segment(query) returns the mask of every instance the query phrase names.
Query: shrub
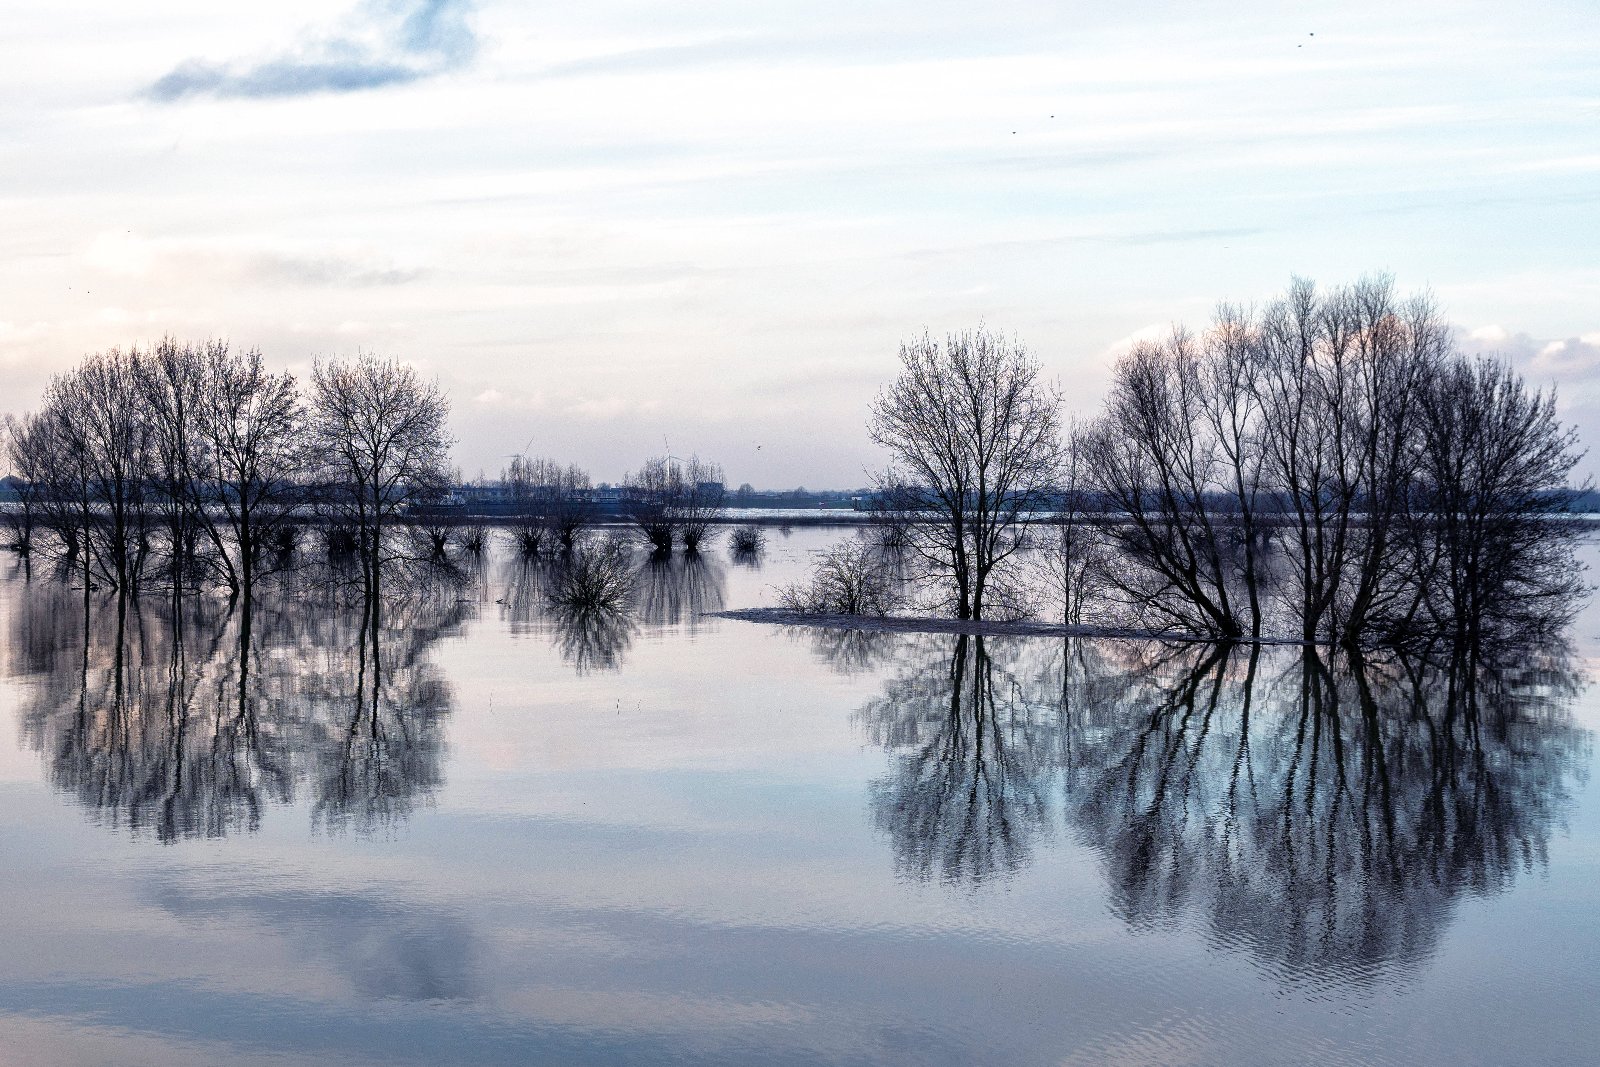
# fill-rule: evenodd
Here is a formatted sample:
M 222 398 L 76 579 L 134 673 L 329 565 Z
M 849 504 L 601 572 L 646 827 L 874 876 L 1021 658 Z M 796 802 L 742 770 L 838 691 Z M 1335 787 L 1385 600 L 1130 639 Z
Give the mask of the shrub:
M 602 540 L 579 541 L 553 573 L 548 598 L 553 604 L 573 608 L 619 608 L 631 600 L 633 592 L 632 550 L 626 542 L 613 537 Z
M 730 537 L 730 549 L 737 556 L 753 556 L 759 554 L 765 547 L 765 536 L 759 528 L 754 526 L 739 526 L 734 529 Z
M 871 544 L 850 539 L 821 553 L 809 583 L 785 587 L 779 591 L 779 604 L 789 610 L 810 614 L 885 615 L 899 602 L 895 581 L 884 566 L 880 553 Z

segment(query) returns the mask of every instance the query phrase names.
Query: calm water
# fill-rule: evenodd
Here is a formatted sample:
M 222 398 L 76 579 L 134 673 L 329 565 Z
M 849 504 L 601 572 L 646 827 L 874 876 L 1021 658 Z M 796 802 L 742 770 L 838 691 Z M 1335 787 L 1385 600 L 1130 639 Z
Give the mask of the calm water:
M 1292 650 L 1228 657 L 1128 643 L 796 632 L 696 617 L 701 610 L 761 604 L 840 531 L 802 529 L 773 540 L 760 570 L 726 559 L 646 570 L 633 617 L 551 618 L 533 573 L 494 564 L 478 586 L 390 609 L 376 660 L 361 654 L 350 612 L 268 604 L 245 635 L 219 605 L 187 614 L 178 633 L 155 600 L 120 626 L 115 608 L 40 581 L 0 580 L 0 1063 L 263 1063 L 1552 1064 L 1600 1062 L 1600 803 L 1591 784 L 1600 613 L 1579 621 L 1571 657 L 1525 656 L 1496 677 L 1404 662 L 1337 676 Z

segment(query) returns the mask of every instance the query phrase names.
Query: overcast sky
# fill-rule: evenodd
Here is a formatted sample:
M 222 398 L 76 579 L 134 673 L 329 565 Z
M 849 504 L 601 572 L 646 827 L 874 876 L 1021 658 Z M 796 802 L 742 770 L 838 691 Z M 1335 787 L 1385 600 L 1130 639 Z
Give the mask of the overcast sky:
M 665 447 L 722 461 L 732 484 L 857 486 L 879 461 L 863 431 L 867 403 L 893 370 L 900 339 L 987 323 L 1026 341 L 1083 411 L 1095 406 L 1117 351 L 1176 320 L 1202 326 L 1217 300 L 1265 301 L 1297 272 L 1331 284 L 1389 270 L 1403 291 L 1429 288 L 1470 347 L 1503 351 L 1540 385 L 1559 381 L 1565 407 L 1591 443 L 1600 440 L 1600 5 L 1591 0 L 1473 3 L 1186 3 L 760 2 L 531 4 L 506 0 L 379 0 L 258 5 L 7 0 L 0 48 L 0 411 L 33 407 L 49 375 L 88 351 L 175 335 L 261 346 L 271 364 L 305 372 L 313 357 L 368 350 L 413 361 L 448 389 L 464 472 L 493 472 L 525 446 L 612 479 Z

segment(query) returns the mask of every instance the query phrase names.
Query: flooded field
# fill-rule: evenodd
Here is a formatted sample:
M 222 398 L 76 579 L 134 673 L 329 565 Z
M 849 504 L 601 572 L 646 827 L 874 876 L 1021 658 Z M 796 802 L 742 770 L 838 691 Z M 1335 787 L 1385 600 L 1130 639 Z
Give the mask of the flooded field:
M 361 613 L 336 603 L 265 597 L 248 625 L 217 599 L 174 618 L 159 595 L 128 609 L 0 563 L 0 1063 L 1488 1064 L 1592 1062 L 1600 1049 L 1600 810 L 1592 783 L 1600 611 L 1587 610 L 1570 645 L 1502 664 L 1391 659 L 1357 671 L 1294 647 L 1232 652 L 1114 640 L 797 630 L 701 616 L 761 604 L 847 530 L 802 527 L 741 564 L 724 549 L 641 567 L 630 612 L 552 611 L 537 570 L 495 555 L 465 587 L 431 590 L 384 607 L 374 645 L 360 639 Z

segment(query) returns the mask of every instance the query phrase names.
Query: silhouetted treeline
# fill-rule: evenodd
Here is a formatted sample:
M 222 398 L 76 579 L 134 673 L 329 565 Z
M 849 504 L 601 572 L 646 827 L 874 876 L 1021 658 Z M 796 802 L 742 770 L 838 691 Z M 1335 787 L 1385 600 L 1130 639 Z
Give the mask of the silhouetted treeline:
M 1098 571 L 1104 595 L 1155 624 L 1229 639 L 1285 630 L 1309 641 L 1331 640 L 1353 645 L 1444 637 L 1538 636 L 1564 624 L 1583 585 L 1571 550 L 1580 526 L 1564 517 L 1574 495 L 1564 486 L 1580 456 L 1575 433 L 1557 418 L 1553 395 L 1532 390 L 1501 360 L 1468 358 L 1454 349 L 1449 328 L 1426 298 L 1397 299 L 1387 278 L 1322 293 L 1302 280 L 1259 313 L 1224 305 L 1208 331 L 1139 344 L 1118 363 L 1105 411 L 1082 438 L 1084 484 L 1115 503 L 1115 516 L 1101 525 L 1112 563 Z
M 1575 432 L 1557 417 L 1554 394 L 1532 389 L 1502 360 L 1464 356 L 1428 298 L 1399 299 L 1386 277 L 1324 292 L 1301 280 L 1260 311 L 1225 304 L 1202 334 L 1176 328 L 1166 340 L 1140 342 L 1117 362 L 1104 408 L 1093 421 L 1061 431 L 1060 398 L 1021 343 L 984 329 L 935 340 L 925 335 L 901 347 L 902 372 L 874 404 L 868 430 L 893 456 L 873 496 L 886 545 L 904 551 L 924 604 L 962 618 L 1015 617 L 1036 612 L 1045 593 L 1066 623 L 1101 623 L 1234 641 L 1274 636 L 1355 646 L 1549 634 L 1566 623 L 1584 586 L 1571 550 L 1583 527 L 1570 516 L 1587 487 L 1567 485 L 1581 454 Z
M 369 356 L 316 363 L 305 389 L 289 374 L 268 372 L 258 350 L 236 351 L 223 341 L 188 345 L 169 338 L 151 348 L 101 351 L 51 380 L 39 410 L 7 420 L 6 451 L 19 480 L 20 501 L 10 513 L 16 547 L 25 554 L 53 556 L 80 572 L 85 584 L 129 591 L 155 579 L 177 590 L 213 583 L 248 598 L 260 577 L 293 561 L 305 519 L 319 519 L 329 553 L 348 556 L 365 591 L 378 595 L 387 564 L 417 554 L 399 521 L 416 505 L 436 499 L 448 484 L 448 405 L 437 386 L 420 380 L 410 366 Z

